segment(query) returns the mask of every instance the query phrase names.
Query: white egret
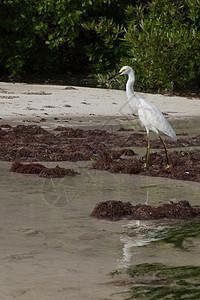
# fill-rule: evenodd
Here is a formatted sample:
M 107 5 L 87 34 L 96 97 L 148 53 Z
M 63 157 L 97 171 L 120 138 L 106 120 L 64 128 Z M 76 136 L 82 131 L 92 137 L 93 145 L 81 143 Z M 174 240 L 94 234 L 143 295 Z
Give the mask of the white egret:
M 128 66 L 125 66 L 120 69 L 121 70 L 110 78 L 111 79 L 119 75 L 123 75 L 128 74 L 128 80 L 126 84 L 126 92 L 129 103 L 134 113 L 138 115 L 141 125 L 145 127 L 147 134 L 147 145 L 146 158 L 145 167 L 147 167 L 150 148 L 150 131 L 157 133 L 164 147 L 166 156 L 167 164 L 167 168 L 170 168 L 166 145 L 158 132 L 161 132 L 170 137 L 175 141 L 178 139 L 175 132 L 169 123 L 163 115 L 158 108 L 151 103 L 141 98 L 136 97 L 133 87 L 135 81 L 135 77 L 134 72 L 132 68 Z

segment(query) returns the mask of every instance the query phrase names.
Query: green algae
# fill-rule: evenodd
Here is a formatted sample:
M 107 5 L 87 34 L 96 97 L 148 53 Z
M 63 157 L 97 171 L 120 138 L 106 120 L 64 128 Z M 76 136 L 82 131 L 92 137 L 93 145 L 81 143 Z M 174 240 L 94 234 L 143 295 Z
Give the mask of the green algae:
M 174 246 L 183 250 L 187 250 L 187 247 L 184 242 L 191 238 L 194 239 L 199 239 L 200 237 L 200 220 L 192 220 L 194 221 L 190 221 L 172 224 L 169 223 L 168 225 L 163 224 L 158 226 L 157 227 L 155 223 L 153 226 L 149 226 L 131 227 L 127 228 L 126 234 L 131 237 L 132 235 L 133 237 L 138 235 L 143 238 L 143 244 L 142 242 L 140 246 L 146 246 L 150 244 L 151 243 L 166 243 L 174 245 Z
M 194 266 L 181 266 L 177 267 L 169 266 L 157 263 L 149 264 L 146 263 L 128 267 L 111 274 L 114 276 L 126 275 L 130 279 L 134 279 L 134 281 L 128 281 L 129 291 L 127 291 L 124 299 L 128 300 L 133 299 L 149 300 L 166 299 L 200 299 L 200 267 Z
M 198 220 L 199 221 L 194 221 L 186 223 L 176 226 L 166 229 L 164 229 L 158 232 L 156 237 L 158 240 L 160 236 L 160 242 L 164 243 L 168 243 L 172 244 L 176 247 L 180 248 L 181 249 L 187 250 L 187 248 L 184 244 L 184 241 L 191 238 L 199 238 L 200 236 L 200 221 Z
M 127 288 L 121 295 L 123 300 L 137 299 L 144 300 L 170 299 L 174 300 L 179 299 L 186 299 L 195 300 L 200 299 L 200 266 L 196 265 L 184 265 L 184 262 L 180 262 L 180 265 L 173 265 L 154 262 L 150 263 L 143 263 L 124 267 L 115 271 L 110 274 L 113 278 L 112 284 L 125 287 Z M 178 249 L 184 252 L 191 252 L 192 248 L 195 244 L 190 241 L 198 241 L 200 237 L 200 220 L 197 219 L 192 221 L 171 223 L 159 223 L 159 227 L 157 222 L 152 224 L 144 223 L 137 227 L 137 226 L 128 227 L 126 233 L 129 237 L 133 237 L 133 241 L 137 239 L 137 236 L 142 241 L 140 247 L 147 247 L 160 244 L 166 245 L 169 244 Z

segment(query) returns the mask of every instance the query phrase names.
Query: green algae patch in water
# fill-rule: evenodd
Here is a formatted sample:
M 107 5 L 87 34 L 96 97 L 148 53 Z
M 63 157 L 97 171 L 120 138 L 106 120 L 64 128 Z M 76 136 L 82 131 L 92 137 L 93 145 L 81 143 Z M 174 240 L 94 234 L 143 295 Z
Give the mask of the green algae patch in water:
M 168 243 L 172 244 L 176 247 L 177 247 L 181 249 L 187 250 L 187 246 L 183 243 L 189 239 L 195 239 L 195 238 L 199 239 L 200 237 L 200 220 L 196 220 L 191 222 L 180 224 L 182 225 L 177 225 L 170 228 L 165 228 L 156 233 L 155 236 L 156 240 L 163 243 Z
M 126 229 L 123 236 L 127 236 L 133 239 L 133 246 L 137 246 L 144 247 L 148 246 L 150 244 L 155 243 L 172 244 L 173 246 L 185 251 L 187 251 L 189 246 L 187 242 L 191 240 L 200 239 L 200 220 L 196 220 L 185 222 L 177 223 L 172 223 L 171 225 L 169 219 L 166 224 L 164 223 L 158 225 L 158 223 L 149 224 L 145 223 L 143 226 L 141 222 L 139 226 L 125 227 Z M 138 239 L 141 243 L 136 243 Z M 171 221 L 175 222 L 175 220 Z
M 190 266 L 184 266 L 174 267 L 168 266 L 161 264 L 155 263 L 153 264 L 141 264 L 122 269 L 122 270 L 114 272 L 111 275 L 115 277 L 125 276 L 126 280 L 122 279 L 114 281 L 113 280 L 113 284 L 122 285 L 126 285 L 130 288 L 124 295 L 124 299 L 128 300 L 133 299 L 157 300 L 158 299 L 200 299 L 200 267 Z
M 200 299 L 200 268 L 197 264 L 193 265 L 192 260 L 188 261 L 188 255 L 186 260 L 179 258 L 174 266 L 173 263 L 174 259 L 170 259 L 170 255 L 176 254 L 190 253 L 190 257 L 191 259 L 196 250 L 200 236 L 200 220 L 194 220 L 189 222 L 184 222 L 172 224 L 168 221 L 158 225 L 158 222 L 149 224 L 146 222 L 138 227 L 128 227 L 125 235 L 129 235 L 129 238 L 133 238 L 133 248 L 138 246 L 136 242 L 138 238 L 140 242 L 139 247 L 148 248 L 152 250 L 155 244 L 163 244 L 165 252 L 169 254 L 169 263 L 165 260 L 165 264 L 155 262 L 151 262 L 133 265 L 134 259 L 132 257 L 132 264 L 124 267 L 111 273 L 114 279 L 111 283 L 118 286 L 123 286 L 126 290 L 121 294 L 122 298 L 127 300 L 134 299 L 146 300 L 169 299 Z M 172 246 L 171 251 L 167 252 L 168 244 L 174 245 Z M 159 248 L 155 247 L 155 254 L 154 259 Z M 175 248 L 182 250 L 176 253 Z M 144 255 L 141 249 L 140 251 L 141 256 Z

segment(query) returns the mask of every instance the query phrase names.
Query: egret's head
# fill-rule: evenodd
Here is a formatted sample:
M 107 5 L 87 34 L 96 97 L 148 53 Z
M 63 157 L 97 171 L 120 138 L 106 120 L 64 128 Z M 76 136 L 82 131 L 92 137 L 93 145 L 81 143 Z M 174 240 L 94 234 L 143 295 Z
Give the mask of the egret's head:
M 122 75 L 129 74 L 134 71 L 133 70 L 132 68 L 128 66 L 125 66 L 121 68 L 119 72 L 109 78 L 110 79 L 111 79 L 117 76 Z

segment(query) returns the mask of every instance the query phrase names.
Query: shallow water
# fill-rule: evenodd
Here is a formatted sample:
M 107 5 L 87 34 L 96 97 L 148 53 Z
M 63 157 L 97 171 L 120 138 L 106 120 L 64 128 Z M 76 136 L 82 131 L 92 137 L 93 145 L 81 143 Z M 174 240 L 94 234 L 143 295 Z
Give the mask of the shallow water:
M 136 175 L 116 174 L 91 169 L 92 162 L 84 162 L 70 163 L 62 162 L 50 163 L 44 162 L 46 166 L 59 166 L 70 167 L 81 173 L 77 176 L 58 179 L 48 179 L 40 178 L 35 175 L 25 175 L 8 172 L 11 163 L 1 161 L 0 166 L 1 198 L 0 205 L 0 232 L 1 246 L 0 299 L 45 299 L 51 300 L 62 299 L 125 299 L 130 296 L 132 291 L 142 300 L 141 291 L 147 291 L 146 283 L 148 283 L 149 295 L 161 299 L 166 299 L 159 294 L 155 296 L 155 283 L 148 282 L 152 277 L 146 267 L 154 266 L 153 276 L 157 278 L 156 271 L 162 269 L 158 263 L 170 268 L 171 273 L 178 267 L 182 267 L 181 271 L 177 278 L 187 274 L 184 266 L 200 267 L 200 247 L 199 232 L 200 220 L 195 220 L 191 222 L 175 221 L 136 221 L 124 220 L 113 222 L 93 219 L 90 214 L 97 203 L 101 201 L 112 200 L 130 201 L 134 205 L 138 203 L 157 205 L 171 201 L 189 200 L 192 206 L 199 205 L 200 183 Z M 195 119 L 187 122 L 179 120 L 173 123 L 179 133 L 186 131 L 194 135 L 198 134 L 199 121 Z M 122 280 L 129 281 L 131 276 L 126 273 L 129 267 L 138 269 L 141 264 L 139 275 L 144 284 L 137 284 L 141 290 L 134 290 L 135 284 L 116 284 L 116 280 Z M 72 126 L 87 128 L 93 127 L 103 129 L 100 120 L 89 122 L 85 119 L 80 123 L 77 118 Z M 124 123 L 128 126 L 138 126 L 137 122 L 131 125 L 126 119 L 119 122 L 104 123 L 104 129 L 115 130 Z M 165 283 L 159 282 L 159 286 L 170 287 L 169 275 L 164 274 Z M 45 124 L 46 128 L 51 129 L 58 125 L 52 122 Z M 177 279 L 176 284 L 180 290 L 184 288 Z M 146 268 L 145 275 L 140 274 L 142 267 Z M 110 271 L 115 273 L 114 278 L 110 275 Z M 190 294 L 188 299 L 194 299 Z
M 82 173 L 79 176 L 61 179 L 43 179 L 33 175 L 24 175 L 7 172 L 11 163 L 0 163 L 1 199 L 0 205 L 1 265 L 1 283 L 0 294 L 2 299 L 106 299 L 124 299 L 122 292 L 126 291 L 127 287 L 111 284 L 112 278 L 109 273 L 116 270 L 133 265 L 158 262 L 172 266 L 187 265 L 200 266 L 199 258 L 200 248 L 199 237 L 186 237 L 184 243 L 188 245 L 187 250 L 175 247 L 173 243 L 155 243 L 155 240 L 162 241 L 163 234 L 158 235 L 159 230 L 170 229 L 172 223 L 145 221 L 131 221 L 123 220 L 118 222 L 100 221 L 90 217 L 90 213 L 98 202 L 112 199 L 116 200 L 129 201 L 133 204 L 144 203 L 155 205 L 165 203 L 170 200 L 177 201 L 185 199 L 190 201 L 192 205 L 199 205 L 200 184 L 196 183 L 177 181 L 161 178 L 155 178 L 130 175 L 112 174 L 90 169 L 90 163 L 67 163 L 61 162 L 59 166 L 72 167 Z M 45 163 L 45 165 L 54 166 L 59 163 Z

